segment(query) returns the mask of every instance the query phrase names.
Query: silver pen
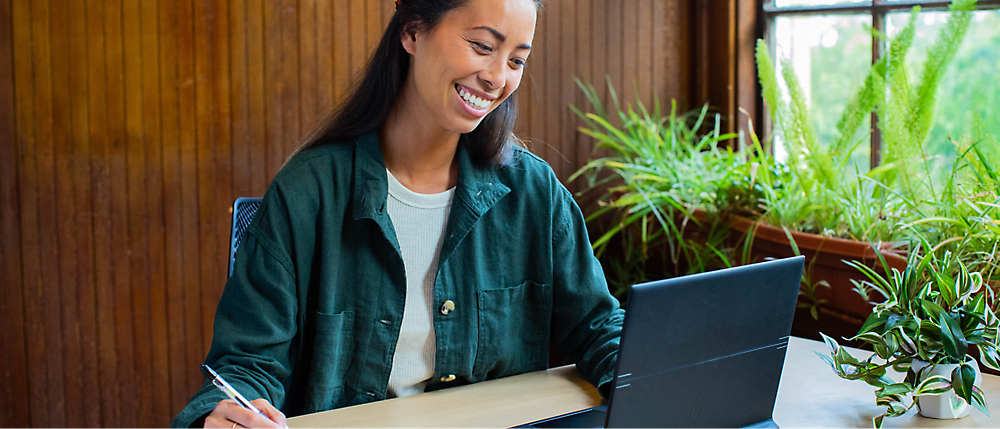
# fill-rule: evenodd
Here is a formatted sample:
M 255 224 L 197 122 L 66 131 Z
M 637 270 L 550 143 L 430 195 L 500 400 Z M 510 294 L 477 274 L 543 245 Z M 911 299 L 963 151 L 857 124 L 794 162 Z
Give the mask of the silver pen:
M 202 364 L 201 367 L 202 372 L 210 379 L 215 386 L 225 393 L 231 398 L 246 408 L 260 414 L 266 418 L 270 419 L 269 417 L 257 408 L 248 400 L 231 386 L 228 382 L 212 369 L 208 365 Z

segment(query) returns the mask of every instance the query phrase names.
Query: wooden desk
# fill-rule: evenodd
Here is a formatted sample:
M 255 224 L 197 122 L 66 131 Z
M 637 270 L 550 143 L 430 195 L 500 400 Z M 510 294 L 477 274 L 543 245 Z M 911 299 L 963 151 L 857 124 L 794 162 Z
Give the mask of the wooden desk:
M 581 379 L 572 365 L 507 378 L 292 418 L 288 422 L 291 427 L 508 427 L 597 405 L 601 402 L 597 390 Z M 874 405 L 874 389 L 862 382 L 841 380 L 813 352 L 827 350 L 823 343 L 794 337 L 790 339 L 773 418 L 783 428 L 802 427 L 871 427 L 871 418 L 882 413 L 881 408 Z M 885 420 L 883 427 L 1000 427 L 1000 377 L 984 374 L 982 388 L 996 417 L 991 418 L 974 409 L 969 417 L 958 420 L 935 420 L 917 416 L 915 408 L 905 416 Z M 859 357 L 867 357 L 867 352 L 852 350 Z

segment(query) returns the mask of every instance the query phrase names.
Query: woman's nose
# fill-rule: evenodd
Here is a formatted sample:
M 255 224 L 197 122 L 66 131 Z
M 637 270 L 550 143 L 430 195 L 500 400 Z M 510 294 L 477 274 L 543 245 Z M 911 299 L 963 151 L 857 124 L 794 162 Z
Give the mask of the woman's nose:
M 505 61 L 501 58 L 491 61 L 487 68 L 480 72 L 479 77 L 492 89 L 498 89 L 506 86 L 506 80 L 504 74 L 504 65 Z

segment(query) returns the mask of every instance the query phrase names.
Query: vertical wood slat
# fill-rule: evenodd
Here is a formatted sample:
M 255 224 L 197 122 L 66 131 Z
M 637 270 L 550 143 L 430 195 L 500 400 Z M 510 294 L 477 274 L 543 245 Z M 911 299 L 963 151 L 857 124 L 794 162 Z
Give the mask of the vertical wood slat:
M 260 195 L 297 141 L 342 97 L 393 14 L 392 4 L 354 0 L 87 0 L 0 0 L 0 58 L 0 109 L 0 149 L 0 271 L 14 284 L 0 308 L 9 329 L 0 337 L 13 347 L 1 354 L 10 369 L 0 372 L 7 412 L 1 419 L 6 426 L 165 426 L 203 381 L 196 370 L 209 346 L 215 306 L 225 278 L 229 225 L 228 206 L 236 196 Z M 533 52 L 519 90 L 523 111 L 518 131 L 564 180 L 590 157 L 593 141 L 578 134 L 579 121 L 566 105 L 588 106 L 572 77 L 579 76 L 606 94 L 604 76 L 609 74 L 623 101 L 634 101 L 634 86 L 643 102 L 687 96 L 690 49 L 681 38 L 691 1 L 641 0 L 586 0 L 575 2 L 549 2 L 539 18 Z M 39 387 L 26 384 L 27 376 L 43 381 Z
M 108 0 L 105 4 L 105 28 L 107 73 L 106 78 L 108 142 L 107 148 L 108 166 L 107 172 L 109 197 L 108 203 L 110 232 L 109 250 L 112 255 L 118 254 L 122 249 L 129 249 L 128 223 L 129 213 L 128 206 L 127 139 L 130 131 L 127 127 L 125 79 L 125 66 L 123 0 Z M 136 426 L 137 396 L 135 370 L 132 300 L 129 273 L 129 250 L 124 255 L 111 256 L 112 279 L 109 296 L 113 310 L 114 330 L 112 338 L 118 374 L 117 392 L 120 397 L 119 420 L 123 426 Z
M 179 123 L 179 168 L 180 179 L 178 212 L 180 217 L 181 255 L 181 275 L 183 291 L 183 311 L 177 314 L 183 314 L 185 339 L 183 365 L 178 368 L 186 392 L 192 392 L 201 384 L 197 377 L 197 367 L 204 358 L 200 352 L 203 336 L 201 312 L 201 263 L 209 263 L 201 258 L 199 246 L 201 241 L 199 219 L 198 172 L 198 129 L 197 90 L 201 76 L 196 69 L 198 53 L 195 36 L 195 2 L 191 0 L 180 0 L 175 3 L 177 10 L 177 34 L 178 48 L 177 64 L 179 88 L 178 101 Z
M 182 205 L 180 197 L 181 177 L 179 167 L 180 144 L 180 89 L 178 24 L 180 17 L 176 5 L 169 1 L 159 1 L 159 47 L 161 115 L 161 146 L 163 183 L 162 198 L 165 238 L 164 242 L 166 303 L 168 352 L 169 356 L 170 406 L 171 411 L 182 409 L 190 395 L 183 373 L 187 363 L 185 359 L 185 309 L 182 268 L 183 268 L 180 209 Z
M 35 308 L 41 309 L 40 322 L 43 326 L 46 348 L 43 360 L 48 383 L 48 423 L 54 426 L 66 426 L 65 388 L 63 357 L 64 353 L 61 318 L 62 298 L 59 287 L 58 270 L 49 268 L 59 263 L 56 229 L 45 225 L 56 225 L 57 219 L 56 214 L 53 133 L 52 65 L 50 12 L 49 1 L 37 1 L 31 3 L 32 35 L 32 66 L 35 116 L 34 121 L 35 160 L 37 176 L 37 219 L 39 223 L 38 237 L 40 241 L 39 264 L 40 275 L 36 277 L 40 282 L 35 290 L 41 293 L 46 298 L 44 303 Z
M 83 412 L 81 422 L 90 427 L 100 426 L 103 411 L 102 406 L 93 404 L 102 402 L 101 378 L 99 352 L 96 296 L 93 200 L 91 196 L 92 183 L 90 105 L 90 77 L 88 68 L 79 66 L 89 64 L 90 58 L 88 43 L 91 38 L 87 16 L 88 10 L 84 2 L 69 1 L 67 10 L 71 34 L 69 59 L 71 64 L 79 65 L 68 69 L 72 94 L 71 123 L 73 145 L 71 173 L 74 180 L 73 195 L 74 225 L 78 247 L 76 252 L 79 284 L 77 305 L 79 310 L 79 333 L 81 344 L 81 384 L 89 403 L 82 404 Z
M 72 167 L 73 147 L 71 137 L 72 125 L 52 128 L 52 139 L 54 146 L 56 212 L 58 219 L 56 229 L 58 248 L 61 255 L 58 259 L 58 271 L 62 314 L 63 366 L 65 397 L 65 414 L 70 417 L 66 423 L 85 424 L 83 399 L 87 396 L 82 379 L 82 348 L 80 338 L 80 313 L 78 292 L 80 288 L 77 261 L 78 250 L 74 230 L 74 201 Z M 70 58 L 70 29 L 67 3 L 63 0 L 55 0 L 50 3 L 51 47 L 51 60 L 53 70 L 68 70 Z M 52 73 L 52 124 L 71 124 L 71 93 L 70 73 Z
M 15 119 L 15 82 L 20 83 L 15 77 L 15 37 L 12 0 L 0 0 L 0 270 L 5 281 L 2 291 L 6 299 L 0 300 L 0 322 L 7 328 L 0 330 L 0 339 L 4 345 L 4 367 L 0 372 L 0 394 L 8 406 L 0 416 L 0 426 L 6 427 L 25 426 L 31 424 L 29 404 L 29 387 L 27 381 L 26 342 L 24 306 L 25 295 L 22 286 L 21 228 L 20 213 L 19 165 L 18 136 Z
M 163 196 L 164 183 L 163 174 L 163 150 L 161 112 L 161 77 L 159 40 L 160 24 L 158 20 L 158 1 L 142 1 L 140 5 L 141 34 L 142 118 L 145 180 L 144 202 L 146 209 L 146 220 L 148 243 L 146 249 L 135 249 L 140 252 L 145 251 L 149 262 L 148 283 L 149 291 L 148 316 L 137 310 L 136 317 L 146 317 L 149 324 L 150 339 L 149 381 L 152 393 L 148 399 L 154 407 L 149 421 L 139 420 L 140 425 L 158 427 L 169 425 L 170 419 L 162 410 L 170 405 L 170 373 L 168 327 L 167 323 L 165 223 Z
M 213 273 L 203 283 L 209 290 L 202 295 L 204 316 L 202 358 L 206 355 L 210 347 L 214 322 L 214 314 L 228 274 L 228 252 L 208 249 L 228 249 L 230 236 L 231 218 L 228 209 L 231 204 L 233 192 L 232 135 L 232 106 L 231 97 L 230 42 L 229 38 L 230 18 L 229 0 L 212 0 L 212 48 L 213 82 L 211 96 L 214 103 L 211 125 L 213 130 L 213 142 L 206 142 L 211 149 L 215 162 L 213 169 L 216 175 L 215 186 L 215 196 L 210 202 L 208 209 L 214 220 L 215 240 L 210 242 L 211 248 L 205 249 L 207 260 L 212 261 Z M 196 371 L 195 379 L 202 381 L 200 371 Z

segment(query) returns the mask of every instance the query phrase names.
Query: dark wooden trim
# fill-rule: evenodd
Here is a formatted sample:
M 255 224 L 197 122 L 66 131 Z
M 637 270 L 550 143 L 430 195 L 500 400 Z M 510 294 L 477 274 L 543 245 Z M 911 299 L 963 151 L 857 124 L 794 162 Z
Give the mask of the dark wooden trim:
M 906 11 L 915 6 L 920 6 L 924 10 L 947 10 L 952 2 L 942 1 L 903 0 L 889 2 L 884 0 L 876 0 L 862 3 L 777 7 L 769 2 L 763 6 L 764 13 L 767 17 L 782 15 L 828 14 L 887 13 L 895 11 Z M 1000 9 L 1000 0 L 978 0 L 977 9 Z

